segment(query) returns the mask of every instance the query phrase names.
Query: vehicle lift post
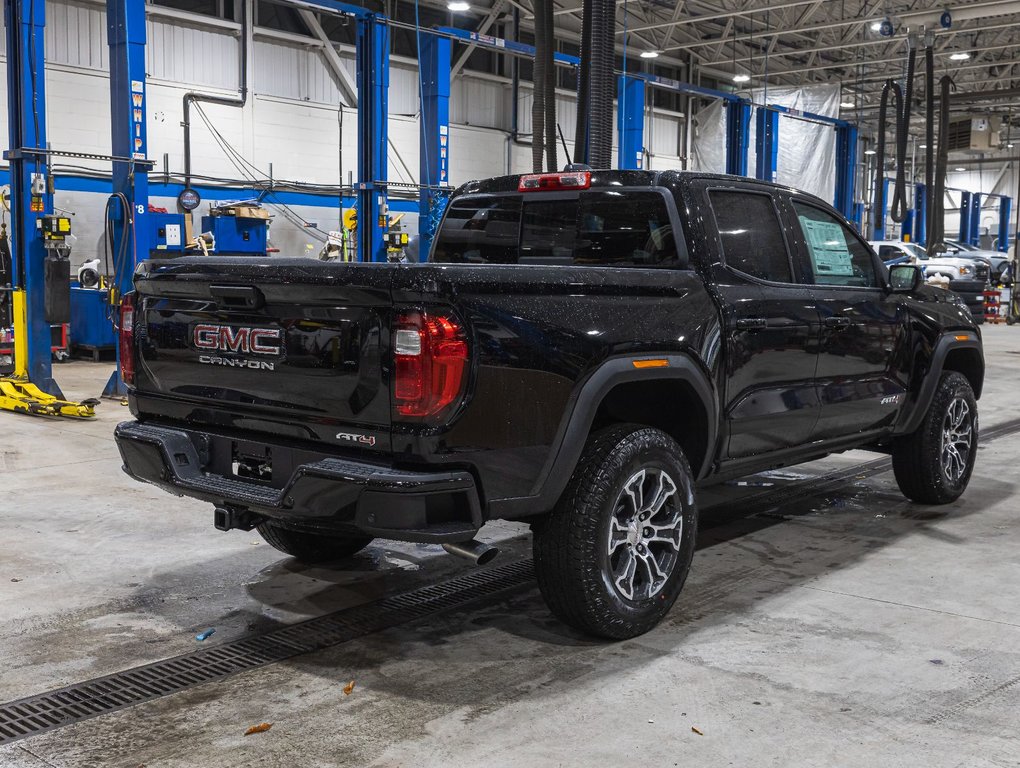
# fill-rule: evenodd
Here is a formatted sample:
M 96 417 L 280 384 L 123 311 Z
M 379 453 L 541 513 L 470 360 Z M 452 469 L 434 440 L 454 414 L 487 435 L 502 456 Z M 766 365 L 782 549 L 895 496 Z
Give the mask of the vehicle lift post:
M 12 232 L 12 304 L 15 333 L 15 378 L 28 380 L 43 392 L 60 398 L 62 394 L 52 375 L 51 329 L 45 313 L 45 251 L 39 219 L 53 211 L 53 198 L 48 188 L 48 162 L 46 137 L 44 47 L 45 5 L 41 0 L 31 5 L 20 0 L 3 0 L 6 31 L 7 73 L 10 151 L 6 154 L 10 168 Z
M 960 242 L 968 243 L 970 241 L 972 208 L 971 199 L 971 193 L 968 191 L 961 191 L 959 238 Z
M 775 182 L 777 173 L 778 153 L 779 113 L 773 109 L 766 107 L 758 107 L 756 119 L 756 178 L 769 182 Z
M 967 237 L 964 241 L 974 246 L 978 246 L 980 242 L 981 195 L 982 194 L 976 192 L 971 194 L 971 207 L 969 219 L 969 228 Z
M 358 7 L 356 45 L 358 104 L 358 181 L 357 200 L 359 215 L 358 225 L 360 258 L 364 262 L 387 262 L 386 234 L 389 228 L 386 181 L 387 177 L 387 139 L 389 67 L 389 29 L 384 18 Z M 342 4 L 318 3 L 326 7 L 337 7 Z
M 927 212 L 926 208 L 927 192 L 926 184 L 920 183 L 915 185 L 914 210 L 914 214 L 913 218 L 914 224 L 912 241 L 923 247 L 927 245 Z
M 422 32 L 418 36 L 421 48 L 420 59 L 421 67 L 419 75 L 422 97 L 420 131 L 420 181 L 422 185 L 419 194 L 419 259 L 424 261 L 431 249 L 431 245 L 446 197 L 441 188 L 448 185 L 449 154 L 450 150 L 449 113 L 452 41 L 449 37 Z
M 113 161 L 113 192 L 123 194 L 128 202 L 127 210 L 121 210 L 113 226 L 112 253 L 118 253 L 125 238 L 128 263 L 120 275 L 110 302 L 119 306 L 120 297 L 131 290 L 134 270 L 140 255 L 143 259 L 149 256 L 151 231 L 148 222 L 148 177 L 146 119 L 146 87 L 145 64 L 146 29 L 145 4 L 128 0 L 107 0 L 108 41 L 110 50 L 110 95 L 113 155 L 122 159 Z M 124 397 L 126 389 L 120 375 L 120 349 L 117 345 L 117 365 L 103 392 L 103 397 Z
M 618 86 L 617 132 L 618 138 L 617 165 L 620 170 L 639 170 L 643 168 L 644 147 L 643 142 L 645 103 L 645 83 L 643 79 L 629 75 L 619 75 Z
M 998 241 L 997 247 L 1000 252 L 1008 252 L 1009 248 L 1009 236 L 1012 201 L 1009 196 L 1001 196 L 999 202 Z
M 728 100 L 725 105 L 726 129 L 726 173 L 731 175 L 746 176 L 748 169 L 748 158 L 751 111 L 751 104 L 745 100 Z
M 873 233 L 872 240 L 880 241 L 886 239 L 885 231 L 890 181 L 888 178 L 883 178 L 881 184 L 878 188 L 878 198 L 872 201 L 872 218 L 873 224 L 872 229 Z

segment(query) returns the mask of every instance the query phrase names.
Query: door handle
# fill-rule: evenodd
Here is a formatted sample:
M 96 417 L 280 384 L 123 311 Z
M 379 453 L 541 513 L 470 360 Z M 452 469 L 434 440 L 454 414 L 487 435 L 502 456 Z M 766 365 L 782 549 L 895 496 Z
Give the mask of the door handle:
M 824 325 L 826 328 L 837 329 L 844 329 L 850 327 L 852 323 L 850 318 L 845 316 L 837 315 L 825 318 Z
M 741 318 L 736 320 L 735 326 L 739 330 L 758 330 L 765 329 L 767 325 L 766 318 Z
M 264 297 L 259 289 L 253 286 L 225 286 L 211 285 L 209 289 L 210 295 L 217 300 L 219 305 L 228 309 L 234 308 L 253 309 L 260 309 L 264 303 Z

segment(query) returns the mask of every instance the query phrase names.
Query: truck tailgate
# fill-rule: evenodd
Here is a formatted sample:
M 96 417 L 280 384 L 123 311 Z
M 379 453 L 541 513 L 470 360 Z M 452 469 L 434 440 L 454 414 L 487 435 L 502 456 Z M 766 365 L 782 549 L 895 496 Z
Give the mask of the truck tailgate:
M 390 394 L 385 370 L 392 271 L 390 265 L 322 263 L 292 259 L 180 258 L 170 262 L 149 262 L 136 279 L 135 332 L 139 354 L 134 405 L 142 415 L 151 403 L 154 415 L 172 415 L 193 422 L 258 431 L 352 447 L 380 450 L 389 448 Z

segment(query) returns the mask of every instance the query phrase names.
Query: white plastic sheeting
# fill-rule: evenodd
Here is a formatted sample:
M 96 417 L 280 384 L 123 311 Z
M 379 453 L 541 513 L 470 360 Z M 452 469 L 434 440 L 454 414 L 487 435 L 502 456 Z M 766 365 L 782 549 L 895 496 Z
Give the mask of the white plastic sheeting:
M 780 115 L 777 172 L 777 181 L 814 194 L 828 201 L 833 200 L 835 188 L 836 135 L 832 126 L 809 122 Z M 725 103 L 717 100 L 695 114 L 692 141 L 692 169 L 717 173 L 725 173 L 726 137 Z M 798 87 L 769 87 L 767 94 L 761 89 L 754 89 L 750 95 L 752 102 L 776 105 L 836 118 L 839 111 L 840 89 L 838 84 Z M 747 170 L 753 175 L 755 160 L 756 110 L 752 109 Z

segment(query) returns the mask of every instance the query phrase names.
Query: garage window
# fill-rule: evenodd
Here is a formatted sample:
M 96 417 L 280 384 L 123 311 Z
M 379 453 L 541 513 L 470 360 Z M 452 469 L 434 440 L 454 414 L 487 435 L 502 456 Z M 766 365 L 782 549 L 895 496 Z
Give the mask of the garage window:
M 710 190 L 709 194 L 721 241 L 725 263 L 733 268 L 751 276 L 775 282 L 792 283 L 792 271 L 786 242 L 782 232 L 777 210 L 771 196 L 766 194 L 726 190 Z

